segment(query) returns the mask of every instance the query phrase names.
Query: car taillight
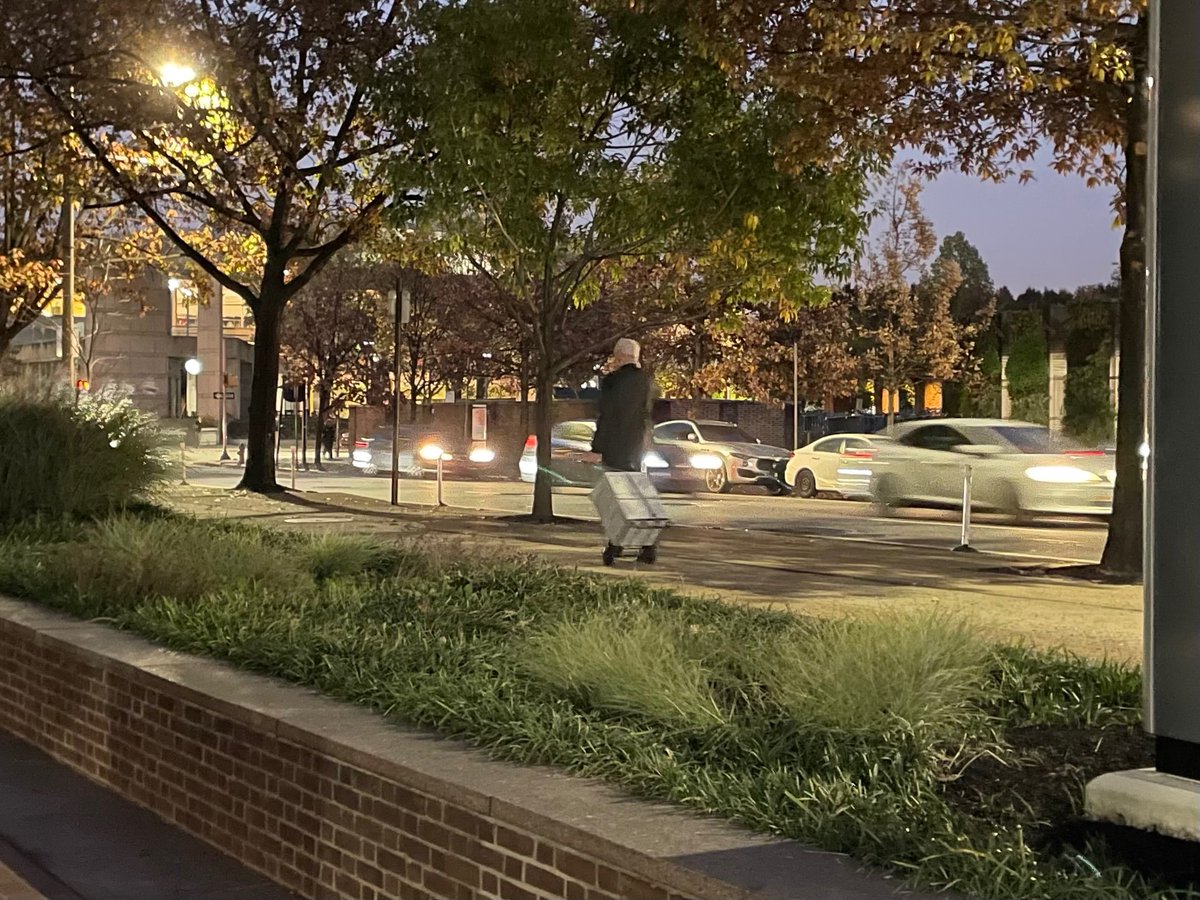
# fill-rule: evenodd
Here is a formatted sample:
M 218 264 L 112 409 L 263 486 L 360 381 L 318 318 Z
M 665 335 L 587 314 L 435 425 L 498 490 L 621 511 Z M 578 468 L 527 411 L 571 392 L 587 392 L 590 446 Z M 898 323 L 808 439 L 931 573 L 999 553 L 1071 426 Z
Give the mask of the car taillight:
M 876 451 L 872 449 L 849 449 L 844 451 L 843 456 L 847 458 L 856 459 L 872 459 L 876 455 Z
M 1064 455 L 1071 457 L 1089 457 L 1106 456 L 1105 451 L 1101 450 L 1070 450 L 1064 451 Z
M 525 451 L 532 451 L 537 449 L 537 439 L 536 435 L 530 435 L 525 442 Z
M 356 449 L 367 449 L 369 446 L 369 442 L 365 440 L 356 440 L 354 445 Z

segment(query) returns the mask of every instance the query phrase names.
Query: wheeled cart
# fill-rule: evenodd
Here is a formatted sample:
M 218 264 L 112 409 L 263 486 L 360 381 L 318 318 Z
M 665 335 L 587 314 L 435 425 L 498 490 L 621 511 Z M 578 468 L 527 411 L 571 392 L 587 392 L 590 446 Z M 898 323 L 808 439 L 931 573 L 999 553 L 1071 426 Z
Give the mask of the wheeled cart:
M 659 495 L 647 474 L 640 472 L 605 471 L 590 495 L 599 515 L 608 542 L 603 555 L 605 565 L 611 566 L 624 550 L 636 550 L 640 561 L 653 564 L 657 558 L 657 546 L 662 530 L 670 523 Z

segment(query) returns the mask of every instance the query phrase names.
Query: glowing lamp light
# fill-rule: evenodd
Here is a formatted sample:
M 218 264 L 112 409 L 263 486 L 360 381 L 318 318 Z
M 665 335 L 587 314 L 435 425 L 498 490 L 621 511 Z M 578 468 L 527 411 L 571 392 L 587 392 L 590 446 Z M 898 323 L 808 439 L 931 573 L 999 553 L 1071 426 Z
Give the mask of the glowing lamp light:
M 419 453 L 422 459 L 429 461 L 435 461 L 444 458 L 445 454 L 443 448 L 436 444 L 428 444 L 420 448 Z
M 185 85 L 195 80 L 197 76 L 196 71 L 189 66 L 173 62 L 167 62 L 160 67 L 159 74 L 164 86 L 175 88 Z
M 200 374 L 203 368 L 201 361 L 195 358 L 189 358 L 184 364 L 184 368 L 187 374 L 192 376 L 196 376 Z

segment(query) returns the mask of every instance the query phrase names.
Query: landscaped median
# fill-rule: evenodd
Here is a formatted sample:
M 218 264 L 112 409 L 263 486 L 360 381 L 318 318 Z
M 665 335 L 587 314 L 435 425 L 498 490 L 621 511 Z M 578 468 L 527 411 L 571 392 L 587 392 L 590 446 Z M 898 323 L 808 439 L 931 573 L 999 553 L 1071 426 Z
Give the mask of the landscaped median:
M 978 897 L 1119 900 L 1177 896 L 1195 875 L 1167 855 L 1150 875 L 1125 866 L 1128 855 L 1089 838 L 1076 819 L 1083 786 L 1094 774 L 1149 764 L 1149 745 L 1137 727 L 1141 677 L 1130 667 L 986 643 L 968 624 L 938 612 L 823 622 L 682 596 L 635 581 L 592 576 L 521 559 L 488 558 L 446 543 L 383 544 L 345 535 L 305 535 L 183 517 L 146 505 L 160 471 L 147 421 L 120 407 L 72 408 L 0 395 L 0 485 L 23 491 L 20 502 L 0 503 L 0 591 L 150 639 L 175 650 L 224 660 L 473 743 L 506 760 L 550 765 L 767 832 L 843 853 L 903 876 L 916 885 Z M 156 779 L 180 822 L 211 839 L 247 830 L 245 821 L 211 802 L 191 770 L 202 765 L 216 782 L 253 792 L 270 810 L 221 795 L 245 816 L 309 816 L 313 805 L 328 805 L 338 822 L 314 821 L 303 835 L 288 823 L 317 874 L 299 872 L 300 884 L 347 896 L 392 896 L 354 882 L 343 889 L 331 860 L 347 853 L 369 879 L 385 874 L 356 830 L 389 835 L 378 816 L 395 814 L 370 772 L 282 740 L 303 730 L 284 714 L 265 736 L 243 726 L 263 718 L 251 710 L 236 720 L 162 694 L 160 681 L 141 679 L 135 663 L 67 662 L 54 637 L 8 622 L 14 660 L 3 674 L 9 720 L 44 719 L 42 736 L 86 769 L 102 763 L 145 803 L 148 779 Z M 451 815 L 446 804 L 430 795 L 400 816 L 430 859 L 418 883 L 435 896 L 447 842 L 470 864 L 453 894 L 491 896 L 477 855 L 494 854 L 500 826 L 490 817 L 452 828 L 423 814 Z M 264 870 L 300 855 L 281 825 L 249 863 Z M 610 885 L 561 882 L 590 896 L 639 896 L 639 875 L 614 871 Z M 77 465 L 29 458 L 25 450 L 57 443 L 92 455 L 95 478 Z M 597 858 L 578 858 L 559 844 L 547 856 L 600 877 Z M 259 766 L 268 737 L 288 755 L 269 776 Z M 550 882 L 513 884 L 513 896 L 556 896 Z M 540 855 L 516 866 L 540 877 Z M 477 817 L 492 806 L 469 791 Z M 798 882 L 796 896 L 826 896 Z
M 1135 729 L 1140 678 L 1130 669 L 981 643 L 964 624 L 935 614 L 844 622 L 817 622 L 681 597 L 634 583 L 557 570 L 528 561 L 484 560 L 339 536 L 310 537 L 146 512 L 84 525 L 18 525 L 0 543 L 0 590 L 85 617 L 101 619 L 180 650 L 214 656 L 374 708 L 398 720 L 466 738 L 509 760 L 553 765 L 609 780 L 639 795 L 666 799 L 901 872 L 917 884 L 983 897 L 1145 898 L 1168 893 L 1107 859 L 1102 846 L 1063 846 L 1059 840 L 1089 775 L 1147 763 L 1144 741 Z

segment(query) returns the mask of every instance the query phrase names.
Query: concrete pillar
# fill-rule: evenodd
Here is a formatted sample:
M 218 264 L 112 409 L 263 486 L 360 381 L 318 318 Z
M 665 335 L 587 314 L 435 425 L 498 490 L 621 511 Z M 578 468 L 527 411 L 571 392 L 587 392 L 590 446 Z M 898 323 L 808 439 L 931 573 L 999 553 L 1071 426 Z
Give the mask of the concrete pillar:
M 1003 419 L 1012 419 L 1012 400 L 1009 387 L 1008 372 L 1009 357 L 1006 355 L 1001 357 L 1001 366 L 1000 377 L 1001 381 L 1000 390 L 1000 417 Z
M 1088 785 L 1084 807 L 1091 816 L 1200 842 L 1200 553 L 1200 479 L 1195 478 L 1195 448 L 1200 442 L 1200 421 L 1187 413 L 1200 390 L 1200 360 L 1195 351 L 1196 334 L 1200 334 L 1200 305 L 1195 302 L 1196 285 L 1200 282 L 1200 255 L 1195 252 L 1195 235 L 1200 219 L 1200 77 L 1194 50 L 1200 43 L 1200 4 L 1192 0 L 1150 0 L 1150 74 L 1159 96 L 1150 111 L 1147 238 L 1149 309 L 1146 343 L 1149 380 L 1145 600 L 1145 726 L 1156 738 L 1156 769 L 1104 774 Z
M 203 367 L 197 379 L 197 408 L 199 415 L 210 423 L 216 423 L 220 418 L 220 401 L 217 396 L 223 389 L 220 372 L 221 358 L 221 343 L 223 339 L 223 319 L 221 301 L 215 298 L 207 304 L 199 305 L 196 318 L 197 356 Z
M 1110 400 L 1115 416 L 1118 409 L 1119 395 L 1120 352 L 1118 348 L 1114 348 L 1110 357 L 1109 372 L 1109 386 Z
M 1049 353 L 1049 382 L 1048 386 L 1049 400 L 1049 429 L 1055 433 L 1061 433 L 1063 427 L 1062 422 L 1065 411 L 1065 387 L 1068 367 L 1066 353 L 1061 347 L 1052 347 Z

